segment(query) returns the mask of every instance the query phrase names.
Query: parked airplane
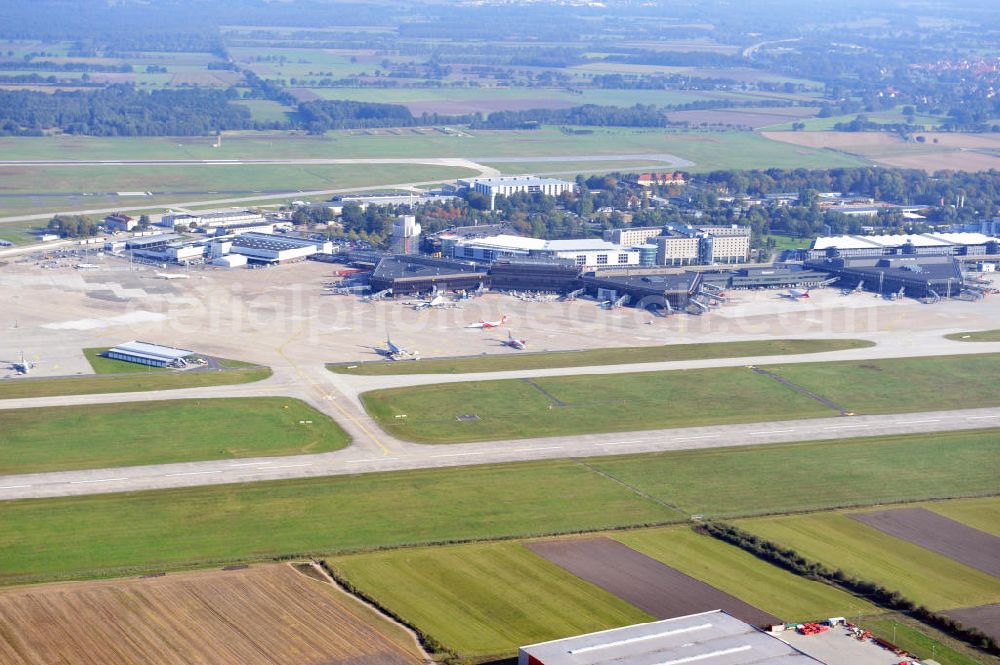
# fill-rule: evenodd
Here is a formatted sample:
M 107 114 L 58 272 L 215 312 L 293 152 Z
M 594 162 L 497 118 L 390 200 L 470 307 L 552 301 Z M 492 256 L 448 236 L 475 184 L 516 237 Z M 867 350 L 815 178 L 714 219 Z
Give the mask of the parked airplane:
M 413 304 L 413 309 L 416 310 L 446 306 L 451 304 L 443 295 L 438 294 L 429 300 L 419 301 Z
M 527 344 L 527 340 L 514 338 L 511 332 L 508 330 L 508 336 L 507 340 L 503 340 L 501 343 L 506 346 L 519 350 L 524 350 Z
M 809 289 L 791 289 L 781 295 L 781 297 L 797 301 L 804 298 L 806 299 L 810 298 Z
M 157 272 L 155 276 L 166 280 L 183 279 L 188 279 L 190 276 L 183 274 L 169 273 L 161 272 Z
M 8 364 L 9 369 L 11 369 L 18 375 L 27 375 L 35 367 L 35 363 L 26 359 L 23 350 L 19 361 L 0 361 Z
M 508 315 L 502 315 L 499 320 L 491 321 L 480 320 L 479 322 L 467 325 L 466 328 L 479 329 L 490 329 L 502 326 L 508 322 Z
M 410 351 L 392 342 L 390 337 L 387 334 L 386 347 L 372 347 L 377 353 L 393 361 L 419 357 L 419 352 L 415 351 Z

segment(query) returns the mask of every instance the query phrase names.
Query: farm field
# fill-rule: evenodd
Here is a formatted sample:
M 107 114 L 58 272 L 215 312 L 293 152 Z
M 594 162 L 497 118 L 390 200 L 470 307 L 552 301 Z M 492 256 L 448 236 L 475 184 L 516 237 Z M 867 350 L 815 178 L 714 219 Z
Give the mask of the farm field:
M 139 392 L 248 383 L 266 379 L 271 375 L 271 369 L 264 367 L 251 368 L 232 368 L 225 371 L 143 372 L 133 372 L 124 374 L 88 376 L 73 376 L 55 379 L 22 377 L 17 379 L 0 381 L 0 399 L 127 392 Z
M 401 550 L 335 558 L 328 561 L 350 584 L 462 656 L 479 660 L 512 656 L 521 645 L 652 620 L 651 616 L 540 557 L 517 541 Z
M 829 408 L 772 380 L 742 367 L 617 374 L 614 382 L 602 382 L 602 391 L 595 393 L 593 376 L 547 377 L 439 384 L 372 391 L 360 395 L 367 412 L 390 434 L 407 440 L 437 444 L 605 432 L 645 430 L 743 422 L 762 422 L 835 415 Z M 724 414 L 702 408 L 722 392 L 730 396 Z M 463 415 L 475 416 L 470 419 L 458 420 Z
M 992 636 L 996 639 L 1000 639 L 1000 603 L 982 606 L 958 609 L 949 611 L 947 615 L 966 625 L 975 627 Z
M 641 553 L 615 540 L 602 536 L 527 542 L 525 547 L 582 579 L 592 583 L 659 619 L 671 618 L 718 609 L 722 609 L 737 618 L 757 626 L 779 623 L 780 619 Z
M 846 340 L 828 339 L 806 340 L 788 339 L 736 342 L 681 344 L 647 347 L 618 347 L 572 352 L 524 353 L 517 355 L 438 359 L 421 359 L 419 363 L 403 363 L 381 362 L 358 364 L 332 364 L 327 367 L 335 373 L 362 375 L 443 374 L 567 367 L 578 367 L 646 362 L 674 361 L 733 357 L 800 354 L 825 352 L 868 347 L 874 344 L 864 340 Z
M 996 330 L 992 330 L 968 332 L 963 332 L 945 335 L 946 338 L 957 341 L 972 342 L 995 342 L 1000 341 L 1000 329 Z
M 0 585 L 57 578 L 103 576 L 247 560 L 260 560 L 306 552 L 337 553 L 459 540 L 507 538 L 681 522 L 693 513 L 714 517 L 762 514 L 995 493 L 998 469 L 988 461 L 1000 459 L 998 429 L 973 432 L 869 438 L 851 441 L 807 443 L 588 459 L 587 464 L 566 460 L 466 467 L 147 492 L 0 503 L 0 549 L 5 553 Z M 69 531 L 77 535 L 71 541 L 61 537 Z M 634 492 L 621 483 L 631 485 L 646 496 Z
M 642 529 L 612 534 L 612 538 L 640 552 L 785 621 L 800 621 L 824 617 L 876 613 L 878 609 L 862 600 L 826 584 L 809 580 L 764 562 L 738 548 L 682 527 Z
M 360 396 L 367 410 L 385 430 L 400 438 L 425 443 L 446 443 L 618 431 L 631 431 L 730 423 L 772 421 L 835 415 L 832 409 L 767 377 L 742 367 L 619 374 L 613 384 L 605 383 L 600 394 L 594 394 L 591 376 L 575 376 L 454 383 L 372 391 Z M 1000 370 L 1000 354 L 986 354 L 840 362 L 807 363 L 767 366 L 767 370 L 836 403 L 846 411 L 871 414 L 994 406 L 1000 404 L 1000 396 L 993 388 L 993 379 Z M 721 394 L 728 395 L 725 414 L 698 408 Z M 475 415 L 475 419 L 457 420 L 460 415 Z
M 767 131 L 760 134 L 764 138 L 805 147 L 831 150 L 889 166 L 904 168 L 920 168 L 930 173 L 944 169 L 976 171 L 1000 168 L 1000 158 L 994 153 L 998 147 L 995 137 L 983 134 L 954 134 L 927 132 L 920 135 L 926 139 L 923 143 L 905 142 L 895 134 L 875 132 L 852 132 L 820 131 L 798 132 Z
M 1000 538 L 973 528 L 924 508 L 915 507 L 851 513 L 849 517 L 894 537 L 899 538 L 996 577 L 1000 578 Z
M 139 662 L 154 665 L 184 662 L 196 665 L 225 662 L 253 665 L 298 665 L 353 664 L 417 665 L 423 661 L 413 640 L 402 629 L 326 583 L 306 576 L 285 563 L 240 570 L 189 573 L 157 578 L 57 584 L 21 588 L 0 592 L 0 660 L 9 665 L 27 665 L 37 663 L 73 663 L 77 665 L 126 665 Z
M 930 504 L 926 507 L 939 514 L 981 531 L 1000 537 L 1000 499 L 993 497 L 985 497 L 978 499 L 971 499 Z
M 182 400 L 4 410 L 0 411 L 0 430 L 6 432 L 0 444 L 0 474 L 11 474 L 218 459 L 235 459 L 253 456 L 276 456 L 324 452 L 346 447 L 349 436 L 332 420 L 298 400 L 283 398 L 234 398 L 230 399 Z
M 1000 579 L 966 566 L 949 558 L 900 539 L 890 536 L 839 513 L 818 513 L 813 515 L 753 519 L 740 522 L 739 526 L 759 536 L 796 550 L 809 559 L 816 560 L 860 578 L 876 581 L 931 609 L 946 610 L 1000 602 Z

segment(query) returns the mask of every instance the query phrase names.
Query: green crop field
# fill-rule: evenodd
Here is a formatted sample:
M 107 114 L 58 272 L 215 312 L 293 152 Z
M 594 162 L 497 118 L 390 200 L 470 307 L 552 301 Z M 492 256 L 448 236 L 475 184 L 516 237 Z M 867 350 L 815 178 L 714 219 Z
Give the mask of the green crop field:
M 874 343 L 864 340 L 846 339 L 842 340 L 830 339 L 804 340 L 787 339 L 758 341 L 682 344 L 646 347 L 619 347 L 570 352 L 523 353 L 515 355 L 497 355 L 461 358 L 424 359 L 416 363 L 377 362 L 358 364 L 332 364 L 327 367 L 335 373 L 363 375 L 445 374 L 606 365 L 737 357 L 808 354 L 869 347 Z
M 1000 602 L 1000 579 L 908 542 L 888 535 L 839 513 L 820 513 L 804 516 L 764 518 L 741 521 L 739 526 L 757 535 L 794 549 L 807 558 L 820 561 L 833 568 L 839 568 L 854 576 L 878 582 L 929 608 L 937 610 L 961 608 Z
M 927 505 L 928 509 L 974 528 L 1000 537 L 1000 497 L 983 497 L 985 498 L 967 499 L 944 502 L 937 502 Z
M 833 616 L 851 616 L 861 612 L 866 614 L 878 612 L 877 608 L 862 600 L 824 583 L 809 580 L 769 564 L 738 548 L 682 527 L 645 529 L 616 534 L 611 537 L 630 547 L 786 621 L 802 621 Z
M 425 443 L 445 443 L 683 427 L 717 424 L 772 421 L 837 415 L 835 411 L 769 377 L 753 373 L 745 367 L 617 374 L 613 383 L 600 376 L 577 376 L 452 383 L 372 391 L 361 396 L 367 410 L 385 430 L 400 438 Z M 766 369 L 836 403 L 851 413 L 884 413 L 1000 406 L 1000 394 L 994 388 L 994 377 L 1000 374 L 1000 353 L 930 357 L 773 365 Z M 725 409 L 704 409 L 704 405 L 724 399 Z M 459 420 L 465 414 L 477 418 Z
M 334 421 L 298 400 L 282 398 L 247 398 L 237 399 L 183 400 L 0 410 L 0 431 L 6 432 L 0 442 L 0 474 L 10 474 L 263 456 L 275 456 L 325 452 L 345 447 L 350 438 Z
M 313 553 L 336 553 L 460 540 L 493 539 L 680 522 L 693 513 L 717 516 L 756 514 L 995 493 L 1000 429 L 975 432 L 881 437 L 854 440 L 668 453 L 589 459 L 589 465 L 567 460 L 464 467 L 67 498 L 0 502 L 1 585 L 58 578 L 102 576 Z
M 360 395 L 366 409 L 388 433 L 403 439 L 425 443 L 447 443 L 640 430 L 794 419 L 835 415 L 829 408 L 774 381 L 742 367 L 619 374 L 611 379 L 586 375 L 515 380 L 464 382 L 372 391 Z M 725 409 L 706 409 L 705 406 L 725 397 Z M 462 415 L 473 415 L 472 419 L 458 420 Z
M 1000 329 L 995 330 L 975 331 L 950 334 L 945 336 L 948 339 L 967 342 L 1000 342 Z
M 790 512 L 842 506 L 854 506 L 998 493 L 996 478 L 1000 476 L 1000 430 L 988 429 L 930 434 L 886 436 L 804 444 L 778 444 L 756 447 L 692 451 L 590 459 L 588 463 L 608 475 L 688 514 L 702 514 L 715 517 Z
M 353 584 L 422 631 L 465 657 L 479 659 L 510 657 L 516 653 L 518 646 L 652 620 L 653 618 L 622 600 L 575 576 L 532 552 L 519 543 L 506 542 L 430 548 L 408 549 L 336 558 L 328 562 Z
M 67 395 L 139 392 L 249 383 L 265 379 L 272 375 L 271 369 L 264 367 L 241 369 L 234 368 L 223 371 L 204 370 L 179 372 L 138 372 L 114 375 L 78 376 L 52 379 L 44 378 L 22 378 L 0 381 L 0 399 L 22 398 Z

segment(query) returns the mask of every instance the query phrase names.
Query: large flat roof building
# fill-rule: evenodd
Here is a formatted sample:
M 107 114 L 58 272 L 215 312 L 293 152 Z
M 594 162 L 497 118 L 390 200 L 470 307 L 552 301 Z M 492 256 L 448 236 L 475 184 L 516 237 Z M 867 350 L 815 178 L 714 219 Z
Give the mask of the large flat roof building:
M 194 355 L 193 351 L 181 349 L 139 341 L 130 341 L 113 347 L 103 354 L 108 358 L 156 367 L 180 367 L 186 364 L 184 359 Z
M 832 257 L 868 257 L 923 254 L 952 255 L 984 255 L 1000 253 L 1000 239 L 976 232 L 902 234 L 874 236 L 847 235 L 816 238 L 807 252 L 809 259 Z
M 485 178 L 479 178 L 468 182 L 469 188 L 489 198 L 491 203 L 491 209 L 495 208 L 495 200 L 497 196 L 508 196 L 518 193 L 539 193 L 551 196 L 558 196 L 565 192 L 571 192 L 575 190 L 575 183 L 556 179 L 538 177 L 527 175 L 503 176 Z
M 598 239 L 546 240 L 542 239 L 500 234 L 479 238 L 460 238 L 449 244 L 454 258 L 484 262 L 491 262 L 506 258 L 525 258 L 566 259 L 581 267 L 591 268 L 637 266 L 641 263 L 639 250 Z
M 706 665 L 818 665 L 822 663 L 784 642 L 720 610 L 708 612 L 577 636 L 519 648 L 518 665 L 667 665 L 687 663 L 700 663 Z
M 683 224 L 669 224 L 655 227 L 629 227 L 605 230 L 604 240 L 628 247 L 635 247 L 646 243 L 657 247 L 656 260 L 657 265 L 677 266 L 714 264 L 734 264 L 743 263 L 749 259 L 750 251 L 751 230 L 748 226 L 733 225 L 691 226 Z

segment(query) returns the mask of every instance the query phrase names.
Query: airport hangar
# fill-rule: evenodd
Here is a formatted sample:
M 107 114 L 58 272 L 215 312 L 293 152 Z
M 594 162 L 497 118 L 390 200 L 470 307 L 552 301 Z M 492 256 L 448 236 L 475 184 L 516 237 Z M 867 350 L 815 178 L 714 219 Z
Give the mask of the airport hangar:
M 193 351 L 164 346 L 140 341 L 130 341 L 111 348 L 103 354 L 106 358 L 125 361 L 153 367 L 183 367 L 188 364 L 187 359 L 195 355 Z

